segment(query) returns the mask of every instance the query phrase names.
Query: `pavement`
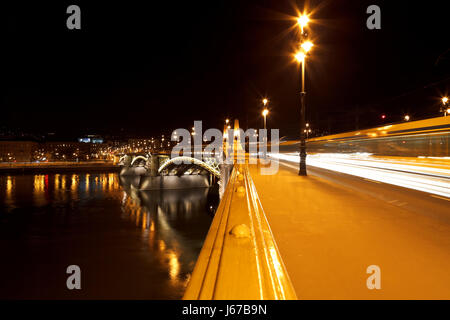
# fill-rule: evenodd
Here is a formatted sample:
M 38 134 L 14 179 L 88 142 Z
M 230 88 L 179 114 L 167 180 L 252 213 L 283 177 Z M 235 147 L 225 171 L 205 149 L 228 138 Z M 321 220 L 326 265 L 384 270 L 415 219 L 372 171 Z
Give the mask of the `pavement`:
M 299 299 L 450 299 L 450 224 L 450 198 L 445 197 L 321 168 L 308 166 L 308 177 L 297 176 L 298 169 L 294 163 L 279 160 L 280 168 L 275 175 L 260 175 L 260 165 L 250 165 L 250 172 L 275 239 Z M 367 279 L 370 275 L 366 271 L 370 265 L 378 265 L 381 271 L 381 289 L 367 289 Z

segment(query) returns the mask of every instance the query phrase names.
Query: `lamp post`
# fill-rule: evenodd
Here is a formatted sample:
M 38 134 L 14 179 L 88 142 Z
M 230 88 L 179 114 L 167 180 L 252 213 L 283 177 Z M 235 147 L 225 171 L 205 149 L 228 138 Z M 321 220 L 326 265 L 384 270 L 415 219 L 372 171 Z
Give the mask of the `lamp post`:
M 262 114 L 264 118 L 264 130 L 266 130 L 266 120 L 267 115 L 269 112 L 269 110 L 265 108 L 262 112 Z M 267 130 L 264 139 L 265 146 L 264 153 L 264 158 L 266 158 L 267 146 Z M 265 106 L 267 103 L 267 99 L 264 99 L 265 102 L 263 102 Z
M 443 108 L 442 108 L 444 113 L 444 117 L 448 115 L 446 114 L 450 114 L 450 108 L 448 108 L 448 97 L 443 97 L 442 100 Z
M 313 132 L 312 131 L 309 125 L 309 123 L 306 123 L 306 129 L 304 131 L 306 134 L 306 139 L 310 138 L 309 137 L 309 133 Z
M 265 108 L 264 109 L 262 112 L 262 114 L 264 118 L 264 129 L 266 129 L 266 117 L 269 112 L 267 108 Z M 268 99 L 265 98 L 262 100 L 264 107 L 266 107 L 267 103 L 268 103 Z
M 303 14 L 297 20 L 300 27 L 301 42 L 300 49 L 295 55 L 296 60 L 301 64 L 301 90 L 300 94 L 301 106 L 300 133 L 300 155 L 299 170 L 298 174 L 302 176 L 307 176 L 306 163 L 306 141 L 305 137 L 307 133 L 306 130 L 306 111 L 305 100 L 306 96 L 305 85 L 305 75 L 306 55 L 308 51 L 310 51 L 313 45 L 311 41 L 305 41 L 307 36 L 304 30 L 308 23 L 309 19 L 307 15 Z

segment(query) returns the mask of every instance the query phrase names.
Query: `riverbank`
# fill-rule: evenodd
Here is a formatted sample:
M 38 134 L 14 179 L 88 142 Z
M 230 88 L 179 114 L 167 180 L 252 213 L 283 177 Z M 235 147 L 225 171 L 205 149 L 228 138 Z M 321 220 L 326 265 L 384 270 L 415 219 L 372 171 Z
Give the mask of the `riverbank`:
M 53 162 L 31 163 L 0 163 L 0 175 L 3 174 L 40 173 L 44 172 L 47 173 L 70 172 L 119 172 L 120 168 L 118 165 L 114 165 L 112 162 L 96 161 L 90 162 Z

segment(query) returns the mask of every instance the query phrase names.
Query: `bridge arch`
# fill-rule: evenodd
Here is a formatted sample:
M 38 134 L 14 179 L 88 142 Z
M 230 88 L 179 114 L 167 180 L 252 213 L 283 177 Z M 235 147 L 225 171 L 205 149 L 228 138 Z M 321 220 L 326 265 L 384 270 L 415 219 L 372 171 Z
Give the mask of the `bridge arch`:
M 131 162 L 130 166 L 133 166 L 136 162 L 140 160 L 144 160 L 144 162 L 147 162 L 149 158 L 141 155 L 139 156 L 134 157 L 132 161 Z
M 189 167 L 196 166 L 207 171 L 217 177 L 220 177 L 220 172 L 218 168 L 218 165 L 212 162 L 210 163 L 205 162 L 192 157 L 180 156 L 181 157 L 176 157 L 169 160 L 163 163 L 158 170 L 158 173 L 164 172 L 162 171 L 169 168 L 172 166 L 178 166 L 178 165 L 182 166 Z

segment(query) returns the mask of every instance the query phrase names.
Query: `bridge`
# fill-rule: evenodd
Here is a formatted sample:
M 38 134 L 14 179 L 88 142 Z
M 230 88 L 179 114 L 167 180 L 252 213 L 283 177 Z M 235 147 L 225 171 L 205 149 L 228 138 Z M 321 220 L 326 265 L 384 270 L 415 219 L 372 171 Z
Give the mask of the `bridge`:
M 202 160 L 186 156 L 181 156 L 170 159 L 166 154 L 132 154 L 130 155 L 123 155 L 119 158 L 118 165 L 122 167 L 120 173 L 121 176 L 135 176 L 139 179 L 138 188 L 142 190 L 169 189 L 199 188 L 212 186 L 220 179 L 221 174 L 218 162 L 213 158 L 209 158 Z

